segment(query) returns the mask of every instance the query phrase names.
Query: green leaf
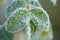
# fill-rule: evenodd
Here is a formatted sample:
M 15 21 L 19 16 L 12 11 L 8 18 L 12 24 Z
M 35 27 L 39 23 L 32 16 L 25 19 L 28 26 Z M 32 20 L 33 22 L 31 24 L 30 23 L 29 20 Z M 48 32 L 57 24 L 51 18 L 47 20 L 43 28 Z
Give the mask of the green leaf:
M 27 2 L 30 8 L 33 8 L 41 6 L 40 5 L 38 1 L 36 0 L 30 0 Z
M 18 31 L 22 30 L 29 21 L 28 19 L 30 18 L 30 17 L 27 11 L 25 10 L 27 9 L 22 9 L 20 10 L 15 13 L 8 19 L 6 28 L 4 28 L 8 31 L 13 33 Z
M 7 18 L 7 22 L 6 23 L 8 24 L 6 26 L 5 29 L 7 32 L 14 33 L 22 30 L 25 29 L 26 33 L 28 34 L 28 39 L 30 36 L 31 35 L 31 38 L 32 40 L 38 40 L 40 35 L 42 35 L 40 33 L 42 30 L 45 32 L 46 31 L 47 32 L 49 28 L 49 17 L 48 14 L 46 13 L 46 11 L 41 8 L 40 8 L 40 5 L 39 2 L 37 0 L 28 0 L 28 1 L 25 1 L 25 0 L 19 0 L 12 3 L 10 6 L 8 6 L 6 15 L 8 18 Z M 30 32 L 30 29 L 31 29 L 31 32 Z M 31 34 L 28 33 L 31 33 Z M 29 25 L 29 24 L 31 24 Z M 29 30 L 27 31 L 27 30 Z M 8 16 L 9 16 L 9 17 Z M 28 31 L 29 31 L 29 32 Z M 43 34 L 43 33 L 42 33 Z
M 31 31 L 30 24 L 27 24 L 25 28 L 24 29 L 25 33 L 26 31 L 27 36 L 27 40 L 30 40 L 31 38 Z
M 41 11 L 43 10 L 38 8 L 33 8 L 32 10 L 31 8 L 31 12 L 35 15 L 35 17 L 34 19 L 32 15 L 32 17 L 34 22 L 35 22 L 35 25 L 36 23 L 39 28 L 40 26 L 40 29 L 47 31 L 49 28 L 49 18 L 46 12 L 45 11 Z M 35 20 L 36 21 L 34 21 L 34 20 Z
M 31 21 L 30 20 L 30 24 L 31 34 L 31 39 L 33 37 L 35 33 L 37 28 L 33 22 Z
M 15 1 L 10 5 L 7 7 L 7 11 L 6 15 L 7 17 L 11 15 L 13 11 L 14 11 L 20 8 L 25 8 L 26 5 L 24 1 L 22 0 L 18 0 L 16 1 Z
M 6 31 L 5 32 L 5 27 L 2 26 L 1 30 L 0 28 L 0 40 L 13 40 L 14 36 L 14 34 L 10 33 Z
M 39 24 L 39 20 L 36 15 L 35 16 L 32 12 L 31 17 L 31 19 L 35 26 L 38 28 Z

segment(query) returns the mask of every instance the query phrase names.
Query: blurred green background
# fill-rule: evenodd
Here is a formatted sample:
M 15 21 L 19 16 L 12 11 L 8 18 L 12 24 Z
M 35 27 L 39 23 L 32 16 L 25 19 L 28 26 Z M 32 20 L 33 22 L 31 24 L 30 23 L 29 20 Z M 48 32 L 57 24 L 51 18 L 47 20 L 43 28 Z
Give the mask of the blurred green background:
M 57 0 L 57 5 L 55 6 L 49 1 L 51 0 L 39 0 L 39 1 L 44 9 L 47 11 L 50 17 L 51 25 L 52 23 L 53 33 L 54 37 L 52 38 L 55 40 L 60 40 L 60 0 Z

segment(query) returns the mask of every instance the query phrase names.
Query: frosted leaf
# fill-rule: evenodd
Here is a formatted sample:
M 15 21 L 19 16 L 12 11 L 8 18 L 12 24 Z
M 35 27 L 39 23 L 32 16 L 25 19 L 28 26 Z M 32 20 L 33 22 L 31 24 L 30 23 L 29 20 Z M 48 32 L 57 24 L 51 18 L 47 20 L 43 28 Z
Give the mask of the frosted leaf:
M 7 7 L 7 11 L 6 15 L 7 17 L 10 16 L 13 11 L 19 8 L 24 8 L 26 5 L 24 1 L 22 0 L 19 0 L 15 1 L 10 5 Z
M 39 7 L 40 5 L 37 0 L 29 0 L 28 3 L 29 7 L 32 8 Z
M 27 24 L 27 20 L 25 20 L 29 18 L 29 15 L 26 15 L 29 13 L 25 10 L 20 10 L 18 11 L 7 20 L 6 30 L 13 33 L 23 29 L 26 24 Z M 23 21 L 22 22 L 22 20 L 23 20 Z
M 12 33 L 15 33 L 15 32 L 21 31 L 21 30 L 25 29 L 25 31 L 27 33 L 29 40 L 32 39 L 32 40 L 38 40 L 39 39 L 40 31 L 46 31 L 47 33 L 48 29 L 49 29 L 49 17 L 46 11 L 41 8 L 40 8 L 40 5 L 39 2 L 37 0 L 28 0 L 27 2 L 26 0 L 19 0 L 12 3 L 10 6 L 8 6 L 8 8 L 7 8 L 7 13 L 6 14 L 8 18 L 7 18 L 7 21 L 6 21 L 7 24 L 5 28 L 5 30 Z M 30 35 L 29 33 L 31 33 Z M 30 38 L 31 35 L 31 38 Z M 27 30 L 29 30 L 27 31 Z M 9 17 L 8 16 L 9 16 Z M 31 31 L 31 32 L 30 31 Z
M 33 18 L 35 20 L 36 19 L 36 22 L 38 19 L 38 22 L 35 23 L 39 25 L 38 26 L 42 29 L 47 31 L 47 30 L 49 27 L 48 28 L 49 24 L 49 18 L 47 14 L 45 13 L 47 12 L 43 12 L 41 9 L 35 8 L 36 9 L 31 9 L 31 12 L 37 17 Z M 33 17 L 33 16 L 32 15 L 32 17 Z M 34 21 L 34 22 L 35 22 L 35 21 Z

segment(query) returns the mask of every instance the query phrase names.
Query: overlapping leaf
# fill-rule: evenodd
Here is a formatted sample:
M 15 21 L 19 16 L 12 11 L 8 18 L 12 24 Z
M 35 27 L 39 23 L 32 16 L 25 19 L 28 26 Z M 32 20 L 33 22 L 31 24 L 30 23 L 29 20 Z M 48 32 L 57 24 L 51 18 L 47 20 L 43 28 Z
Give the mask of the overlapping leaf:
M 30 17 L 27 11 L 23 9 L 24 10 L 20 10 L 18 11 L 8 19 L 7 24 L 6 30 L 10 32 L 14 32 L 13 33 L 17 31 L 21 30 L 25 27 L 24 26 L 30 21 L 28 20 Z
M 30 24 L 31 27 L 31 33 L 33 36 L 32 36 L 32 40 L 38 40 L 39 37 L 38 36 L 40 34 L 40 30 L 44 30 L 44 31 L 47 31 L 49 29 L 49 18 L 46 12 L 39 8 L 41 6 L 39 5 L 38 1 L 35 0 L 35 1 L 34 0 L 29 0 L 27 3 L 28 5 L 27 6 L 28 6 L 28 8 L 26 8 L 26 3 L 22 0 L 14 2 L 12 5 L 9 6 L 7 10 L 7 16 L 8 18 L 7 18 L 8 20 L 7 20 L 7 24 L 5 29 L 6 29 L 6 31 L 11 32 L 11 33 L 14 33 L 18 31 L 23 30 L 24 28 L 26 28 L 26 25 Z M 23 9 L 20 9 L 20 8 L 23 8 Z M 35 38 L 36 35 L 37 37 Z M 17 10 L 16 12 L 15 10 Z M 36 28 L 34 29 L 34 28 Z M 14 12 L 15 11 L 15 12 Z M 12 15 L 11 14 L 12 14 Z M 8 16 L 9 16 L 9 17 Z M 28 29 L 27 29 L 28 30 Z M 32 30 L 33 29 L 33 30 Z M 34 38 L 35 38 L 35 39 Z

